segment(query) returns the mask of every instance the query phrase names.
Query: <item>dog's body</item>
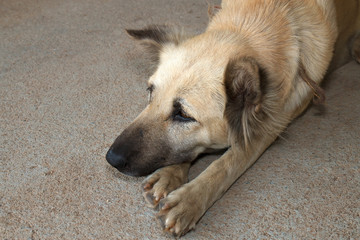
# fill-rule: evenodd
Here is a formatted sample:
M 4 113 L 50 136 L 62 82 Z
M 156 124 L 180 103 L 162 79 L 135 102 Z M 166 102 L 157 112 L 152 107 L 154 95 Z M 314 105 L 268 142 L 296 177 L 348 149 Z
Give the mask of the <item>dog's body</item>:
M 154 207 L 159 205 L 159 217 L 162 221 L 165 229 L 177 235 L 183 234 L 190 230 L 205 212 L 231 185 L 246 169 L 250 167 L 296 116 L 303 112 L 315 95 L 321 98 L 321 92 L 318 86 L 326 73 L 332 58 L 338 33 L 343 33 L 345 40 L 339 38 L 335 53 L 341 56 L 333 61 L 332 66 L 339 66 L 348 59 L 343 53 L 345 42 L 360 28 L 359 13 L 359 1 L 351 0 L 346 1 L 312 0 L 223 0 L 220 12 L 213 16 L 207 30 L 202 34 L 192 37 L 186 36 L 180 31 L 165 27 L 152 27 L 142 30 L 128 30 L 128 34 L 144 43 L 159 63 L 157 70 L 149 80 L 149 104 L 133 123 L 117 138 L 107 154 L 109 163 L 124 173 L 137 176 L 146 175 L 158 170 L 144 181 L 144 197 Z M 187 184 L 187 175 L 191 162 L 201 153 L 206 151 L 227 148 L 226 152 L 194 180 Z M 359 36 L 353 39 L 352 55 L 359 61 Z M 341 9 L 352 9 L 352 14 L 345 15 Z M 345 29 L 340 22 L 347 24 Z

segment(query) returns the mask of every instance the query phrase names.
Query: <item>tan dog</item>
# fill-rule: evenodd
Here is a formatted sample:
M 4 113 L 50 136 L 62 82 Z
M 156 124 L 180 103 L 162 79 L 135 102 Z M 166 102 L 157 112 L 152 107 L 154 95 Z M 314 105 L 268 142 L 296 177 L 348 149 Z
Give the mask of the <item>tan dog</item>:
M 290 122 L 306 108 L 314 95 L 322 99 L 322 93 L 318 85 L 326 73 L 335 50 L 340 57 L 335 59 L 332 64 L 335 68 L 347 60 L 344 48 L 348 40 L 360 27 L 359 1 L 351 0 L 334 2 L 329 0 L 224 0 L 218 13 L 212 17 L 210 24 L 205 32 L 197 36 L 190 37 L 170 27 L 153 26 L 142 30 L 128 30 L 129 35 L 141 41 L 147 46 L 158 65 L 157 69 L 148 82 L 149 104 L 135 120 L 115 141 L 108 152 L 106 157 L 109 163 L 120 171 L 129 175 L 140 176 L 156 172 L 145 179 L 143 187 L 145 199 L 154 207 L 159 206 L 159 217 L 162 221 L 164 229 L 178 236 L 184 234 L 191 229 L 211 205 L 250 167 L 278 136 Z M 217 149 L 227 149 L 225 153 L 196 178 L 187 184 L 187 175 L 191 162 L 201 153 Z M 351 54 L 359 61 L 360 57 L 359 35 L 352 40 Z M 342 38 L 338 40 L 339 46 L 334 47 L 339 32 Z

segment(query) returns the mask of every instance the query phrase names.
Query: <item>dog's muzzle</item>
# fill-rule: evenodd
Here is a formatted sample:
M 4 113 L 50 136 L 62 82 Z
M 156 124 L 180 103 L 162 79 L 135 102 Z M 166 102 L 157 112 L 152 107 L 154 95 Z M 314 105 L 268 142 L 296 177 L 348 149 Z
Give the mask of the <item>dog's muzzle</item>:
M 165 143 L 167 142 L 160 138 L 150 141 L 151 140 L 145 141 L 145 139 L 153 139 L 156 137 L 148 137 L 153 135 L 149 130 L 133 123 L 119 135 L 109 149 L 106 155 L 106 159 L 108 163 L 122 173 L 131 176 L 145 176 L 164 166 L 177 163 L 178 162 L 166 162 L 167 158 L 170 154 L 171 148 Z

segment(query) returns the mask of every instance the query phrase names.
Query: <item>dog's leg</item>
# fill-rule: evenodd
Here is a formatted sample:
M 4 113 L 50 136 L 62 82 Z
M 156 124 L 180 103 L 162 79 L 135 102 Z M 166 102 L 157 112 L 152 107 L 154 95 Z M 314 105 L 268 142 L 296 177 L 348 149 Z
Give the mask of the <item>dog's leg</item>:
M 355 34 L 350 44 L 350 51 L 353 58 L 355 60 L 360 64 L 360 31 L 356 34 Z
M 159 169 L 145 179 L 142 184 L 143 195 L 149 207 L 156 208 L 160 200 L 165 197 L 171 192 L 178 188 L 182 185 L 188 181 L 188 174 L 190 166 L 190 163 L 184 163 L 182 164 L 169 166 Z
M 223 195 L 228 188 L 250 167 L 275 139 L 270 137 L 265 137 L 260 141 L 255 141 L 252 145 L 257 147 L 250 152 L 246 153 L 234 147 L 230 148 L 222 157 L 216 160 L 202 173 L 192 181 L 184 185 L 178 189 L 172 192 L 165 198 L 160 201 L 159 206 L 159 212 L 158 216 L 165 231 L 168 231 L 176 236 L 180 236 L 192 229 L 201 217 L 212 204 Z

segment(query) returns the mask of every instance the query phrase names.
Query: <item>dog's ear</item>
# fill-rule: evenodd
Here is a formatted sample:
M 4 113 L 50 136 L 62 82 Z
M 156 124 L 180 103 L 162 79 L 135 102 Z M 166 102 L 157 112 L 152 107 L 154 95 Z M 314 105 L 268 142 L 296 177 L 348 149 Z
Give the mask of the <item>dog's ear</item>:
M 146 48 L 149 53 L 151 57 L 154 61 L 158 62 L 160 55 L 159 57 L 161 51 L 165 45 L 173 45 L 175 46 L 190 37 L 184 33 L 182 29 L 177 29 L 179 28 L 174 27 L 159 25 L 152 25 L 142 29 L 138 30 L 126 29 L 126 32 L 133 38 L 140 41 Z
M 256 126 L 253 126 L 257 119 L 261 121 L 263 112 L 262 109 L 262 97 L 261 82 L 262 73 L 258 64 L 253 58 L 245 57 L 232 59 L 228 63 L 224 75 L 225 87 L 227 100 L 224 115 L 230 127 L 230 133 L 236 134 L 236 141 L 242 143 L 246 146 L 253 136 L 253 132 Z

